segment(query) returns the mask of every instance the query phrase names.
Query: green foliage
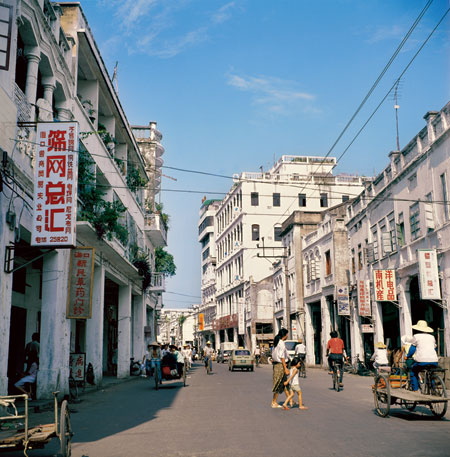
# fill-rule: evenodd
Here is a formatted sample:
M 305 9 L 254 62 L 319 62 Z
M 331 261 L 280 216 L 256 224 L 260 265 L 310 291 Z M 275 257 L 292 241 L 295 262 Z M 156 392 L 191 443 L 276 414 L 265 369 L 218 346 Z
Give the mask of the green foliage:
M 79 212 L 79 219 L 88 221 L 93 225 L 97 233 L 98 238 L 102 239 L 106 236 L 107 240 L 111 240 L 114 233 L 122 244 L 126 246 L 128 239 L 128 232 L 126 228 L 119 223 L 119 219 L 125 211 L 125 207 L 120 201 L 108 202 L 103 199 L 105 192 L 100 189 L 96 184 L 95 174 L 92 170 L 95 164 L 92 158 L 80 148 L 78 175 L 78 183 L 79 197 L 83 204 Z
M 148 255 L 134 243 L 134 244 L 130 246 L 130 253 L 132 258 L 132 262 L 134 266 L 138 269 L 139 275 L 143 276 L 142 285 L 142 289 L 145 291 L 149 286 L 151 282 L 151 268 Z
M 161 218 L 162 221 L 166 230 L 169 230 L 169 226 L 170 216 L 166 213 L 163 212 L 164 207 L 162 203 L 158 203 L 155 205 L 156 211 L 156 212 L 160 214 Z
M 155 268 L 156 272 L 160 272 L 165 274 L 168 276 L 174 276 L 176 273 L 176 267 L 173 256 L 162 248 L 159 247 L 155 249 Z
M 127 174 L 126 178 L 127 184 L 129 188 L 132 192 L 135 192 L 140 188 L 145 186 L 147 182 L 141 175 L 139 169 L 132 165 L 133 164 L 128 163 L 127 170 Z

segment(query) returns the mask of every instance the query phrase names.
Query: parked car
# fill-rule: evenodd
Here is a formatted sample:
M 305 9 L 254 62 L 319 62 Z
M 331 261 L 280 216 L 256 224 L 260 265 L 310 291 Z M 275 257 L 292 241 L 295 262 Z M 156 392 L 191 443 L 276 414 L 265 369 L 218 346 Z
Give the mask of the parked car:
M 242 348 L 238 348 L 231 351 L 228 361 L 228 366 L 230 371 L 234 371 L 234 369 L 239 368 L 242 370 L 246 369 L 249 371 L 254 371 L 254 365 L 255 361 L 253 356 L 250 351 L 250 350 Z
M 221 351 L 217 358 L 217 362 L 219 363 L 223 363 L 227 362 L 232 351 L 230 350 L 226 350 L 222 352 Z
M 285 345 L 291 361 L 295 354 L 295 350 L 296 346 L 300 343 L 296 340 L 285 340 Z

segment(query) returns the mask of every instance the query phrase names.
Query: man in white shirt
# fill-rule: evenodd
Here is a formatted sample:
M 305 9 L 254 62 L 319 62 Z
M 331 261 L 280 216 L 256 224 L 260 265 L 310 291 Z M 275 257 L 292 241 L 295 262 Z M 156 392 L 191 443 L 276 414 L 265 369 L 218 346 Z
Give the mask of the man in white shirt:
M 214 352 L 214 350 L 211 346 L 211 342 L 209 340 L 206 344 L 206 347 L 204 348 L 205 366 L 206 367 L 209 362 L 211 369 L 212 372 L 212 356 Z
M 438 366 L 438 358 L 436 350 L 437 345 L 434 336 L 432 335 L 433 329 L 429 327 L 425 320 L 419 320 L 416 325 L 412 325 L 412 329 L 416 331 L 406 358 L 411 358 L 414 354 L 414 361 L 411 367 L 411 386 L 413 391 L 417 391 L 419 388 L 418 377 L 418 373 L 422 370 L 424 366 Z
M 306 347 L 304 344 L 302 339 L 300 338 L 298 341 L 298 343 L 295 348 L 295 354 L 300 360 L 304 361 L 306 357 Z

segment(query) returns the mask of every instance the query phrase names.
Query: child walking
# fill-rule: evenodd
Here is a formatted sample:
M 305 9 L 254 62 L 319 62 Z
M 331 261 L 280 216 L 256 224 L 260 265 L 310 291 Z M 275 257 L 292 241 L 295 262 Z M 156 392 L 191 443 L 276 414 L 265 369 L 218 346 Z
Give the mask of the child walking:
M 287 388 L 288 392 L 286 396 L 286 400 L 282 406 L 285 410 L 289 409 L 287 405 L 289 404 L 293 406 L 292 402 L 296 392 L 298 395 L 298 401 L 299 409 L 307 411 L 308 407 L 304 406 L 302 402 L 302 391 L 300 386 L 299 377 L 299 369 L 301 364 L 301 360 L 297 357 L 294 357 L 291 363 L 290 376 L 284 384 Z

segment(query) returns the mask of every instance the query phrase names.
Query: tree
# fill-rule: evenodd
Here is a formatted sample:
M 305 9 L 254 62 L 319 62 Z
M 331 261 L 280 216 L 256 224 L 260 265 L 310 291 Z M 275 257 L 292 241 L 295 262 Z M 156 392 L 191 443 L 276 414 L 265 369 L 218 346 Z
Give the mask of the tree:
M 175 266 L 173 255 L 164 250 L 164 248 L 159 247 L 155 249 L 155 268 L 156 272 L 164 273 L 168 276 L 174 276 L 176 273 L 176 264 Z

